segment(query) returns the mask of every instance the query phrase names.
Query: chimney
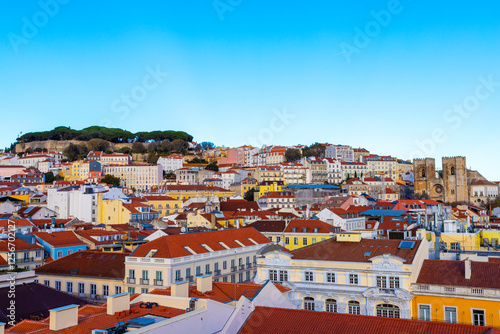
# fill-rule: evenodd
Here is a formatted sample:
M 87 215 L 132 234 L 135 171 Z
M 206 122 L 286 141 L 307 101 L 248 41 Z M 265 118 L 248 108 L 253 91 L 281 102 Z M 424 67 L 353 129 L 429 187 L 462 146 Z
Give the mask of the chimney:
M 176 297 L 189 297 L 189 282 L 187 281 L 183 281 L 179 282 L 176 282 L 171 284 L 171 296 Z
M 212 291 L 213 287 L 212 286 L 212 276 L 210 275 L 205 275 L 201 276 L 198 276 L 197 279 L 197 290 L 200 292 L 204 293 L 208 291 Z
M 75 304 L 65 306 L 49 310 L 50 314 L 50 318 L 49 329 L 52 331 L 56 331 L 78 325 L 78 309 L 79 305 Z
M 465 265 L 465 279 L 470 279 L 471 277 L 471 262 L 470 258 L 468 258 L 464 261 Z
M 122 293 L 113 295 L 107 297 L 107 315 L 114 315 L 115 313 L 125 311 L 130 309 L 130 294 L 128 293 Z

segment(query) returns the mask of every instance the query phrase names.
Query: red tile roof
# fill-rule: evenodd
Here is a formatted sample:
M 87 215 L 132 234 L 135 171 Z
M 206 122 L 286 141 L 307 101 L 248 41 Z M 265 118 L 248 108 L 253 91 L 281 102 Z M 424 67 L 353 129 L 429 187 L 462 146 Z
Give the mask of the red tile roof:
M 250 298 L 257 294 L 264 285 L 253 283 L 240 283 L 218 282 L 212 282 L 212 290 L 203 293 L 197 290 L 197 286 L 189 286 L 189 297 L 192 298 L 211 299 L 223 303 L 240 300 L 241 295 Z M 171 295 L 171 287 L 164 289 L 156 289 L 149 293 L 151 294 L 164 295 Z M 274 284 L 282 293 L 290 290 L 291 289 L 278 284 Z
M 333 232 L 332 228 L 333 226 L 322 221 L 318 220 L 295 219 L 290 221 L 284 232 L 288 233 L 331 233 Z M 315 232 L 315 229 L 318 229 L 317 232 Z M 296 231 L 294 232 L 294 228 Z
M 497 329 L 490 327 L 424 321 L 381 317 L 312 311 L 274 308 L 258 306 L 250 316 L 240 330 L 239 334 L 252 334 L 263 333 L 284 334 L 313 332 L 319 334 L 326 333 L 345 334 L 402 334 L 419 334 L 423 333 L 442 334 L 495 334 L 500 333 Z
M 112 252 L 103 252 L 95 250 L 85 250 L 76 252 L 34 269 L 37 274 L 46 274 L 63 275 L 82 276 L 100 278 L 125 279 L 125 258 L 129 254 Z
M 399 248 L 400 240 L 374 239 L 363 239 L 358 242 L 347 242 L 337 241 L 333 239 L 328 239 L 322 242 L 298 249 L 292 252 L 294 260 L 314 260 L 348 262 L 371 262 L 370 258 L 386 254 L 390 254 L 406 260 L 405 263 L 407 265 L 412 263 L 416 253 L 421 243 L 421 240 L 412 240 L 416 244 L 411 248 Z M 364 255 L 369 252 L 369 255 Z
M 425 260 L 416 282 L 422 284 L 443 285 L 460 286 L 495 289 L 500 289 L 500 281 L 498 278 L 500 275 L 500 262 L 478 262 L 472 261 L 471 266 L 471 279 L 465 279 L 465 261 L 437 260 Z
M 218 242 L 222 242 L 230 248 L 240 248 L 241 246 L 233 240 L 237 240 L 246 246 L 251 246 L 256 245 L 248 239 L 254 240 L 257 244 L 264 245 L 270 243 L 269 239 L 253 228 L 243 228 L 239 229 L 224 230 L 220 231 L 192 233 L 168 236 L 158 238 L 138 247 L 131 255 L 134 257 L 143 257 L 148 256 L 156 258 L 171 258 L 194 255 L 183 247 L 188 247 L 198 254 L 210 252 L 201 245 L 205 244 L 214 251 L 219 251 L 227 249 Z M 153 250 L 158 250 L 151 255 L 150 252 Z
M 13 243 L 15 250 L 15 251 L 28 250 L 39 249 L 43 249 L 43 247 L 37 244 L 29 244 L 18 238 L 16 238 Z M 0 239 L 0 252 L 9 252 L 9 247 L 12 242 L 10 242 L 6 239 Z
M 61 231 L 57 232 L 49 232 L 51 233 L 43 232 L 38 232 L 32 233 L 37 237 L 41 239 L 51 245 L 55 247 L 63 247 L 80 245 L 85 246 L 86 244 L 77 237 L 73 231 Z

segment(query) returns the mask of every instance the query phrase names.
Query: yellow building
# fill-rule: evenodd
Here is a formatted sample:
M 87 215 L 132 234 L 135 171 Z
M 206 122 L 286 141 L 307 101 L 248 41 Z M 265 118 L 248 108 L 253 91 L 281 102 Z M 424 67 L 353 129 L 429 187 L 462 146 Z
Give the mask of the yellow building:
M 267 181 L 272 182 L 281 181 L 283 184 L 284 180 L 284 173 L 280 166 L 259 166 L 254 169 L 252 177 L 257 180 L 258 183 L 267 182 Z
M 480 250 L 481 242 L 481 233 L 479 232 L 470 233 L 464 232 L 442 232 L 441 235 L 440 241 L 443 242 L 448 249 L 454 250 L 471 251 Z
M 267 193 L 270 192 L 277 192 L 282 191 L 283 187 L 283 182 L 265 182 L 260 184 L 256 187 L 256 191 L 257 190 L 254 194 L 254 201 L 256 201 Z
M 159 217 L 161 218 L 165 216 L 173 214 L 182 212 L 182 200 L 174 198 L 169 196 L 157 195 L 148 195 L 141 198 L 144 199 L 146 203 L 150 205 L 153 209 L 159 213 Z
M 284 241 L 284 247 L 290 250 L 294 250 L 306 246 L 329 239 L 335 236 L 334 230 L 333 226 L 319 220 L 305 220 L 295 219 L 290 221 L 290 222 L 283 232 Z
M 500 284 L 498 278 L 500 274 L 500 262 L 475 262 L 467 259 L 463 261 L 431 260 L 425 260 L 417 280 L 413 287 L 412 309 L 416 319 L 487 326 L 500 327 L 500 298 Z
M 247 192 L 251 189 L 255 189 L 258 187 L 258 183 L 254 179 L 246 178 L 239 183 L 230 185 L 230 190 L 236 194 L 238 196 L 244 197 Z
M 34 269 L 39 283 L 76 296 L 97 300 L 105 299 L 109 295 L 120 293 L 124 292 L 125 259 L 128 254 L 122 253 L 109 253 L 93 250 L 87 250 L 74 253 Z

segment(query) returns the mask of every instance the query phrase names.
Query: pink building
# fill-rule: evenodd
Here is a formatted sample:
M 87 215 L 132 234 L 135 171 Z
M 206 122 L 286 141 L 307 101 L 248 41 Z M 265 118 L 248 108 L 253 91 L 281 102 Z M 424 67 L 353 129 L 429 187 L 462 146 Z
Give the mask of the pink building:
M 2 178 L 6 178 L 6 177 L 10 178 L 12 175 L 19 174 L 24 174 L 25 167 L 24 166 L 16 165 L 0 165 L 0 177 Z
M 234 165 L 243 166 L 245 162 L 245 151 L 244 147 L 239 147 L 237 148 L 232 148 L 228 150 L 227 151 L 227 157 L 224 157 L 218 160 L 218 165 L 230 165 L 230 164 Z

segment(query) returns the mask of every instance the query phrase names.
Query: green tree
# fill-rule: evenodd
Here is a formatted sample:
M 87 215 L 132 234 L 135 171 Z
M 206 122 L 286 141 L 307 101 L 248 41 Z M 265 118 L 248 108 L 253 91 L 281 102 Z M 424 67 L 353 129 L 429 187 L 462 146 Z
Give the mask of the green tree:
M 291 148 L 286 150 L 285 157 L 288 162 L 295 162 L 301 159 L 301 154 L 300 150 Z
M 56 178 L 55 177 L 53 173 L 53 172 L 50 171 L 44 174 L 45 178 L 45 183 L 50 183 L 50 184 L 54 182 Z
M 72 143 L 70 143 L 70 145 L 63 150 L 63 154 L 67 159 L 67 160 L 71 162 L 72 161 L 84 159 L 87 155 L 89 151 L 86 145 L 84 144 L 76 145 Z
M 219 170 L 217 163 L 214 161 L 212 162 L 210 162 L 205 168 L 205 169 L 214 171 L 218 172 Z
M 112 175 L 108 174 L 109 175 L 105 175 L 101 182 L 112 185 L 118 187 L 120 184 L 120 178 L 116 177 Z
M 244 195 L 244 199 L 248 201 L 254 201 L 255 199 L 254 193 L 256 192 L 255 188 L 252 188 L 248 190 Z
M 322 144 L 316 142 L 310 146 L 305 148 L 302 150 L 302 154 L 304 157 L 308 157 L 312 156 L 317 157 L 323 157 L 325 152 L 325 146 Z
M 148 163 L 152 164 L 156 164 L 159 158 L 154 152 L 150 152 L 148 155 L 147 160 Z
M 207 142 L 205 141 L 200 144 L 202 150 L 205 150 L 214 148 L 216 146 L 211 142 Z
M 123 147 L 121 148 L 116 152 L 120 153 L 131 154 L 132 152 L 132 150 L 128 147 Z
M 92 139 L 87 142 L 87 146 L 90 151 L 107 151 L 110 147 L 110 145 L 108 141 L 101 139 L 97 138 L 93 138 L 95 139 Z
M 132 152 L 135 153 L 144 153 L 146 152 L 146 148 L 145 147 L 142 143 L 138 142 L 134 142 L 132 146 Z

